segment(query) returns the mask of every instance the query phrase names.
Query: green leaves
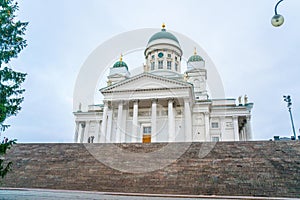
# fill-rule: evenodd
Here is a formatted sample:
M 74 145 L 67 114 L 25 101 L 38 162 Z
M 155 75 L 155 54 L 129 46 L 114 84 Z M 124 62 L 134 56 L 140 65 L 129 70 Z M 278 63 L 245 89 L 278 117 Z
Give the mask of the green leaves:
M 11 140 L 6 143 L 1 143 L 0 146 L 0 156 L 4 156 L 2 155 L 6 154 L 7 150 L 10 149 L 13 144 L 17 144 L 16 143 L 17 140 L 15 139 L 13 140 Z
M 18 10 L 18 5 L 12 0 L 0 0 L 0 133 L 4 131 L 10 126 L 3 123 L 9 117 L 15 115 L 20 111 L 21 107 L 20 105 L 24 99 L 21 95 L 25 90 L 21 88 L 21 84 L 25 81 L 26 74 L 24 73 L 17 72 L 7 67 L 3 68 L 3 64 L 8 63 L 12 58 L 16 58 L 19 53 L 23 49 L 27 46 L 26 40 L 21 37 L 25 34 L 26 27 L 29 23 L 16 20 L 15 12 Z
M 4 178 L 6 174 L 10 171 L 11 171 L 12 162 L 10 162 L 5 166 L 4 160 L 2 159 L 0 159 L 0 174 L 1 178 Z
M 21 110 L 21 106 L 20 105 L 24 99 L 21 95 L 26 90 L 21 88 L 21 84 L 25 81 L 26 74 L 24 73 L 16 72 L 9 68 L 6 67 L 2 70 L 0 70 L 0 132 L 4 132 L 7 127 L 8 129 L 8 125 L 3 124 L 6 118 L 15 115 Z
M 22 36 L 24 36 L 26 30 L 27 22 L 22 22 L 16 19 L 15 13 L 18 9 L 17 3 L 14 3 L 14 0 L 0 0 L 0 133 L 5 131 L 9 126 L 9 125 L 4 124 L 5 120 L 9 117 L 17 114 L 21 109 L 21 104 L 24 99 L 22 95 L 26 89 L 22 89 L 21 84 L 25 81 L 26 73 L 17 72 L 10 68 L 4 66 L 4 64 L 8 63 L 12 58 L 16 58 L 20 52 L 22 50 L 27 46 L 26 41 Z M 5 165 L 4 156 L 6 152 L 12 145 L 16 143 L 16 140 L 11 140 L 6 143 L 0 144 L 0 175 L 2 178 L 10 171 L 12 163 L 10 162 Z
M 16 143 L 17 140 L 11 140 L 6 143 L 1 143 L 0 146 L 0 174 L 1 178 L 5 178 L 3 177 L 10 171 L 12 166 L 12 162 L 8 162 L 7 164 L 3 163 L 5 162 L 3 156 L 4 155 L 5 155 L 8 149 L 10 149 L 13 144 L 17 144 Z
M 26 41 L 26 40 L 21 37 L 25 34 L 26 27 L 28 24 L 27 22 L 15 21 L 16 15 L 14 15 L 14 11 L 18 10 L 18 6 L 17 3 L 12 3 L 12 0 L 0 0 L 0 67 L 3 62 L 8 63 L 11 59 L 12 58 L 16 58 L 19 53 L 23 49 L 27 46 Z

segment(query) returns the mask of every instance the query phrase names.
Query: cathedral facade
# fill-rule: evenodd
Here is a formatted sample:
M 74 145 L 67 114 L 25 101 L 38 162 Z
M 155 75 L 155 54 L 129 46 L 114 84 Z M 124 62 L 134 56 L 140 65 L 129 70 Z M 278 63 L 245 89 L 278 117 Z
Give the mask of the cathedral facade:
M 253 138 L 251 127 L 251 110 L 254 103 L 249 103 L 246 95 L 242 104 L 240 96 L 237 103 L 235 99 L 210 99 L 207 89 L 207 71 L 205 67 L 205 60 L 195 51 L 189 58 L 187 62 L 187 70 L 182 74 L 181 65 L 183 52 L 179 42 L 175 35 L 167 31 L 163 25 L 162 29 L 150 38 L 144 51 L 145 61 L 143 72 L 132 77 L 127 65 L 122 58 L 111 67 L 107 80 L 107 86 L 99 90 L 104 97 L 103 104 L 97 105 L 90 105 L 88 111 L 83 111 L 79 108 L 74 114 L 76 126 L 74 142 L 83 143 L 138 143 L 161 142 L 183 142 L 247 141 Z

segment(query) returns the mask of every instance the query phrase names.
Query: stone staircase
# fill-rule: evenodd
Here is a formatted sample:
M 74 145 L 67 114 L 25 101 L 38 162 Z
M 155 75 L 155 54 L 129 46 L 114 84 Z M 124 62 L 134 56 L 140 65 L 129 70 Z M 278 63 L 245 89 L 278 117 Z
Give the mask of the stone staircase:
M 13 171 L 9 173 L 3 181 L 2 187 L 25 188 L 39 188 L 96 191 L 107 192 L 143 193 L 164 194 L 217 195 L 291 197 L 300 197 L 300 141 L 254 141 L 252 142 L 229 142 L 207 143 L 161 143 L 139 144 L 16 144 L 6 155 L 7 160 L 13 161 Z

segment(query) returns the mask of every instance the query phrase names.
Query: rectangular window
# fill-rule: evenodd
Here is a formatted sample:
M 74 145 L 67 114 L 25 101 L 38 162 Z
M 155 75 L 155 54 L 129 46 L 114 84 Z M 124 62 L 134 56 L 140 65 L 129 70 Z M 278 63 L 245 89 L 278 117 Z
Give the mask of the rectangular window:
M 179 70 L 178 69 L 178 65 L 179 64 L 175 63 L 175 71 Z
M 219 126 L 218 122 L 212 122 L 211 125 L 212 128 L 218 128 Z
M 151 65 L 151 70 L 154 70 L 155 66 L 155 62 L 152 62 Z
M 167 69 L 171 69 L 171 61 L 167 61 Z
M 163 61 L 158 61 L 158 69 L 163 69 Z
M 175 55 L 175 61 L 177 61 L 177 57 Z
M 212 137 L 212 142 L 219 142 L 219 137 Z
M 171 54 L 168 54 L 168 58 L 171 58 Z
M 143 127 L 143 134 L 151 134 L 151 127 Z

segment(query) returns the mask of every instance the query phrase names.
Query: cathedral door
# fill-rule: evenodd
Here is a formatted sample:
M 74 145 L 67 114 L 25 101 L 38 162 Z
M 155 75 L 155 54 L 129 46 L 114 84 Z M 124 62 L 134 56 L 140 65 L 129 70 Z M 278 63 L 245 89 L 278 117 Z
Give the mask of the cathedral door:
M 151 143 L 151 126 L 147 127 L 149 126 L 144 126 L 143 129 L 143 143 Z

